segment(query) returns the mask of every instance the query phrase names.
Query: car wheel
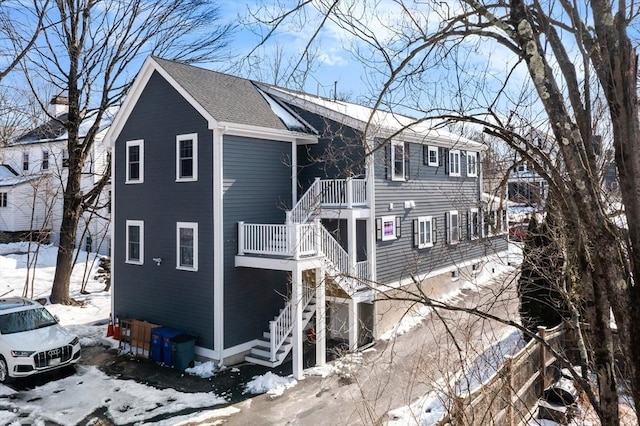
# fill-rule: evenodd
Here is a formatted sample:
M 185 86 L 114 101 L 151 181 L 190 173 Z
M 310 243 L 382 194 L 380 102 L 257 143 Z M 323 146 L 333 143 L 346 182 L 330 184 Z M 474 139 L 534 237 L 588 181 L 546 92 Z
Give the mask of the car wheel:
M 0 383 L 5 384 L 10 383 L 12 378 L 10 377 L 7 364 L 5 358 L 1 356 L 0 357 Z

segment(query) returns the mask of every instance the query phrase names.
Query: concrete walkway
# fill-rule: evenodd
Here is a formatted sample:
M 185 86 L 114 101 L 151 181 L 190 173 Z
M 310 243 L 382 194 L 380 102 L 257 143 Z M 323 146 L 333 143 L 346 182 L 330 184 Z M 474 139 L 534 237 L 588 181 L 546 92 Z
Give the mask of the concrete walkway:
M 361 354 L 353 354 L 331 363 L 334 371 L 326 377 L 309 376 L 277 398 L 266 394 L 235 404 L 240 411 L 222 421 L 227 425 L 328 425 L 373 425 L 386 424 L 389 420 L 388 411 L 409 405 L 421 397 L 435 390 L 442 390 L 454 375 L 462 371 L 462 366 L 480 354 L 488 347 L 513 330 L 509 327 L 462 312 L 440 310 L 427 316 L 422 324 L 407 333 L 387 342 L 379 341 L 369 350 Z M 503 273 L 492 278 L 489 284 L 474 290 L 464 290 L 450 305 L 461 308 L 476 308 L 507 319 L 517 319 L 518 305 L 515 274 Z

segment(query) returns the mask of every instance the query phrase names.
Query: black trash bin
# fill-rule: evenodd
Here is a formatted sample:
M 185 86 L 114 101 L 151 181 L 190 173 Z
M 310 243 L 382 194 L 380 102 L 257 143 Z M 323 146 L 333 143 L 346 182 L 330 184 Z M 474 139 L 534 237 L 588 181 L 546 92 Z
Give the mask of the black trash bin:
M 195 346 L 196 336 L 185 333 L 174 336 L 170 339 L 171 343 L 173 359 L 173 364 L 174 368 L 184 371 L 187 367 L 192 367 L 195 357 Z

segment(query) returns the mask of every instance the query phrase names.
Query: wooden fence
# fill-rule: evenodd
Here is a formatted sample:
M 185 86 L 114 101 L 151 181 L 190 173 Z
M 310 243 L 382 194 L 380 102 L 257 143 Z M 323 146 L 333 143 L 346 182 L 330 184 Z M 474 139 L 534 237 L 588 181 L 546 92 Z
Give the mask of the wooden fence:
M 536 340 L 532 340 L 514 356 L 506 356 L 503 366 L 481 385 L 469 394 L 455 397 L 449 414 L 439 422 L 437 426 L 452 425 L 456 426 L 495 425 L 516 426 L 529 417 L 538 400 L 542 396 L 543 390 L 553 382 L 554 376 L 553 365 L 557 358 L 542 344 Z M 549 330 L 541 326 L 538 330 L 538 336 L 558 353 L 563 353 L 565 345 L 565 333 L 562 325 Z

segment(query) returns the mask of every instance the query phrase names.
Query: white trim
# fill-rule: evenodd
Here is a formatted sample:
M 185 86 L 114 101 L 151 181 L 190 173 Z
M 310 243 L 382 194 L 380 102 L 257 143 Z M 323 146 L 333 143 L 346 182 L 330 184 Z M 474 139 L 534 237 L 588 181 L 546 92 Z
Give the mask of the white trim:
M 397 239 L 396 220 L 396 216 L 382 216 L 381 219 L 381 241 L 388 241 Z M 393 231 L 393 235 L 385 235 L 385 222 L 390 222 L 392 223 Z
M 417 233 L 418 235 L 417 248 L 420 249 L 432 247 L 434 245 L 433 240 L 433 220 L 432 216 L 423 216 L 417 218 L 417 222 L 418 228 Z M 424 233 L 422 231 L 421 224 L 425 223 L 429 223 L 429 228 L 428 232 Z M 423 235 L 428 235 L 428 240 L 430 241 L 425 242 L 421 242 Z
M 405 168 L 406 154 L 405 143 L 402 141 L 392 140 L 390 146 L 391 148 L 389 170 L 390 170 L 390 177 L 392 181 L 405 181 Z M 397 176 L 395 167 L 396 159 L 396 148 L 399 147 L 402 149 L 402 161 L 401 171 Z
M 274 140 L 286 142 L 291 142 L 302 145 L 307 144 L 318 144 L 318 136 L 299 132 L 286 130 L 282 130 L 244 124 L 225 122 L 219 122 L 217 126 L 224 128 L 224 133 L 227 135 L 242 136 L 253 138 L 269 140 Z
M 176 222 L 176 269 L 180 270 L 191 271 L 198 271 L 198 223 L 190 222 Z M 180 240 L 180 231 L 183 229 L 191 229 L 193 232 L 193 257 L 192 266 L 185 266 L 181 265 Z
M 126 142 L 125 153 L 125 161 L 126 169 L 125 184 L 139 184 L 144 182 L 144 140 L 140 139 L 136 140 L 131 140 Z M 139 149 L 139 178 L 134 180 L 131 179 L 130 174 L 130 163 L 129 152 L 130 148 L 138 145 Z
M 469 214 L 469 224 L 468 222 L 469 239 L 474 240 L 480 238 L 482 235 L 482 222 L 480 212 L 478 208 L 472 208 L 468 210 Z M 474 233 L 474 225 L 473 216 L 475 213 L 477 216 L 477 233 Z
M 458 244 L 461 239 L 461 226 L 460 215 L 458 210 L 450 210 L 448 216 L 448 220 L 447 227 L 448 231 L 447 240 L 447 244 L 452 245 Z M 453 236 L 453 232 L 452 217 L 455 215 L 457 218 L 456 223 L 457 233 L 457 237 L 454 241 Z
M 450 150 L 449 153 L 449 157 L 447 160 L 449 163 L 449 175 L 452 176 L 457 176 L 457 177 L 461 176 L 461 155 L 460 150 Z M 453 168 L 454 162 L 457 166 L 457 171 L 454 171 Z M 457 161 L 456 162 L 452 161 L 452 157 L 457 157 Z
M 438 167 L 439 165 L 439 149 L 437 146 L 433 146 L 429 145 L 428 147 L 427 145 L 427 165 L 431 167 Z M 435 154 L 435 161 L 431 161 L 431 153 L 434 152 Z
M 192 182 L 198 180 L 198 133 L 192 133 L 188 134 L 176 135 L 176 182 Z M 193 144 L 192 147 L 192 175 L 188 177 L 181 176 L 181 157 L 180 142 L 191 140 Z
M 125 249 L 125 262 L 129 264 L 142 265 L 144 264 L 144 221 L 138 220 L 127 220 L 125 230 L 125 240 L 126 244 Z M 140 247 L 139 260 L 131 260 L 129 250 L 129 227 L 139 227 L 139 236 L 140 240 L 139 243 Z
M 471 151 L 467 151 L 467 176 L 470 177 L 477 177 L 478 175 L 478 153 L 476 152 Z M 473 162 L 474 167 L 472 172 L 470 167 Z M 474 161 L 469 161 L 472 160 Z
M 113 120 L 105 137 L 109 137 L 112 146 L 114 145 L 141 95 L 154 72 L 157 72 L 207 120 L 209 128 L 213 128 L 217 123 L 215 119 L 180 85 L 153 59 L 150 55 L 145 61 L 137 75 L 122 105 Z
M 208 259 L 213 263 L 213 290 L 214 302 L 213 300 L 214 320 L 213 328 L 214 334 L 214 351 L 219 354 L 224 354 L 224 238 L 223 213 L 223 148 L 224 130 L 221 128 L 212 129 L 213 144 L 212 157 L 211 163 L 213 168 L 212 194 L 213 194 L 212 204 L 213 214 L 213 235 L 211 235 L 213 242 L 213 248 L 212 259 Z

